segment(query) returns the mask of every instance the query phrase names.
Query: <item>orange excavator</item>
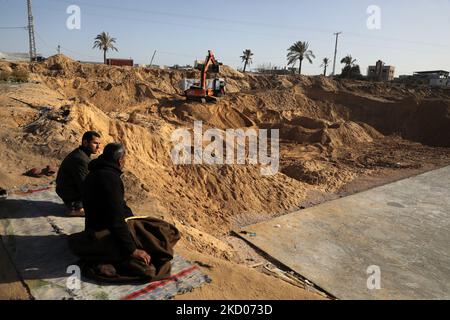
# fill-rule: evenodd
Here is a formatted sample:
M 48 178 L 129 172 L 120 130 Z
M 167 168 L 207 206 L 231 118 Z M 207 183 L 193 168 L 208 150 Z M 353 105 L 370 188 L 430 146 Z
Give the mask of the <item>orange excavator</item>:
M 203 102 L 210 101 L 216 101 L 216 97 L 219 97 L 225 94 L 225 80 L 216 77 L 213 79 L 207 79 L 208 72 L 219 73 L 221 64 L 216 60 L 212 51 L 208 49 L 208 54 L 204 63 L 201 63 L 196 66 L 197 69 L 201 71 L 201 77 L 199 85 L 197 83 L 191 86 L 184 91 L 187 101 L 199 101 Z

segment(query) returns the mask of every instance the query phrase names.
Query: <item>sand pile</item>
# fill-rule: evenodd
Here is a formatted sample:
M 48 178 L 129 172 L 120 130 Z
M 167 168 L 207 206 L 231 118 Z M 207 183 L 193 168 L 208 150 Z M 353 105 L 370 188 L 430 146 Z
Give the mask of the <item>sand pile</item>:
M 375 84 L 353 81 L 335 81 L 325 77 L 307 77 L 262 75 L 245 75 L 227 66 L 223 66 L 221 76 L 226 79 L 228 92 L 232 95 L 222 101 L 220 110 L 208 110 L 204 107 L 196 105 L 187 105 L 183 103 L 179 83 L 184 77 L 199 77 L 199 72 L 192 71 L 165 70 L 82 64 L 62 55 L 51 56 L 44 64 L 35 64 L 30 67 L 31 71 L 43 76 L 41 80 L 54 90 L 69 98 L 91 103 L 104 111 L 129 112 L 130 107 L 134 109 L 145 108 L 149 109 L 174 108 L 173 113 L 181 123 L 193 119 L 210 120 L 212 126 L 235 127 L 257 125 L 278 125 L 278 123 L 265 123 L 268 115 L 273 116 L 273 111 L 277 111 L 283 124 L 292 117 L 305 116 L 315 119 L 322 119 L 332 122 L 346 121 L 367 123 L 385 135 L 400 134 L 406 138 L 437 146 L 449 146 L 448 136 L 442 132 L 448 132 L 449 118 L 445 115 L 448 111 L 448 93 L 441 93 L 427 89 L 414 90 L 392 85 Z M 439 99 L 441 107 L 426 107 L 434 104 L 433 99 Z M 416 126 L 424 118 L 423 125 Z M 168 117 L 174 116 L 170 110 Z M 238 119 L 224 120 L 229 117 Z M 361 137 L 360 132 L 354 135 Z M 345 130 L 347 137 L 349 131 Z
M 170 158 L 171 143 L 169 134 L 170 124 L 152 131 L 142 126 L 110 118 L 103 112 L 91 104 L 78 104 L 49 110 L 40 114 L 39 118 L 24 128 L 25 134 L 19 143 L 32 146 L 33 152 L 59 159 L 76 147 L 83 132 L 87 130 L 96 130 L 102 133 L 103 142 L 122 141 L 128 152 L 127 170 L 125 176 L 128 194 L 133 202 L 141 203 L 150 200 L 163 208 L 160 212 L 155 212 L 155 208 L 151 208 L 153 214 L 161 214 L 172 220 L 191 236 L 186 238 L 194 248 L 225 257 L 231 257 L 230 248 L 218 240 L 211 243 L 211 239 L 222 232 L 225 225 L 231 226 L 234 217 L 250 209 L 259 212 L 287 210 L 296 205 L 302 191 L 302 185 L 282 175 L 278 177 L 262 178 L 258 168 L 234 167 L 199 166 L 195 167 L 173 165 Z M 201 230 L 208 232 L 204 237 L 195 237 Z M 271 196 L 271 190 L 274 188 L 281 190 Z

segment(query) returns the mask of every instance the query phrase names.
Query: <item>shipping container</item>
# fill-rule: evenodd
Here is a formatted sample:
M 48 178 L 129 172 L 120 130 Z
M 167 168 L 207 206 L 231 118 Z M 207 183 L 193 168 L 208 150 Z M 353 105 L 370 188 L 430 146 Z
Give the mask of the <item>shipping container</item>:
M 134 61 L 131 59 L 107 59 L 107 65 L 120 66 L 129 66 L 133 67 L 134 65 Z

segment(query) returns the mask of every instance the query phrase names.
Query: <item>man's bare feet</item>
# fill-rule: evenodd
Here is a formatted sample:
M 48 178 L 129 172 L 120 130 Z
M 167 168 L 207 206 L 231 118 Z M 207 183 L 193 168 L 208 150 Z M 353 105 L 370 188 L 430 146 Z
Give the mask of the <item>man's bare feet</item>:
M 109 277 L 115 277 L 117 274 L 116 270 L 113 265 L 109 264 L 98 265 L 98 271 L 99 271 L 101 275 Z
M 78 210 L 73 210 L 68 213 L 69 217 L 85 217 L 85 213 L 83 208 L 82 208 Z

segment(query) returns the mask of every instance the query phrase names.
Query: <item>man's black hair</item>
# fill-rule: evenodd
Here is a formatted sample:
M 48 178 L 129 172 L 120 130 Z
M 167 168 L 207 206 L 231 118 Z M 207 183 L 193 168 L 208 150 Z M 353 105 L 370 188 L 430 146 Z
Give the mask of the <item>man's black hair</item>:
M 102 156 L 104 160 L 115 163 L 125 154 L 125 150 L 124 146 L 120 143 L 109 143 L 104 149 L 103 154 Z
M 100 138 L 100 134 L 94 131 L 87 131 L 89 132 L 85 132 L 82 138 L 82 142 L 85 141 L 89 142 L 93 140 L 94 137 Z

